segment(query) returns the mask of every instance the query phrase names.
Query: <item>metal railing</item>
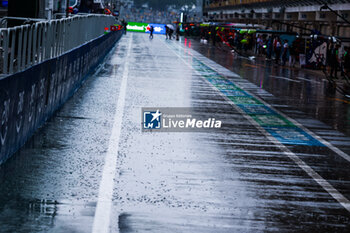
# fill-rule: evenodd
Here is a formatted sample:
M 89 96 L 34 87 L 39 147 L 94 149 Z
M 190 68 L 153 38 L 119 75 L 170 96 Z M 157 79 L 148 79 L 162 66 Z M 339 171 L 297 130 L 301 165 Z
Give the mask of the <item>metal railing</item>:
M 23 70 L 34 65 L 58 56 L 72 49 L 96 38 L 104 34 L 104 28 L 109 27 L 117 22 L 113 16 L 90 14 L 88 15 L 81 15 L 68 18 L 46 21 L 39 22 L 29 25 L 24 25 L 11 28 L 0 28 L 0 74 L 12 74 Z

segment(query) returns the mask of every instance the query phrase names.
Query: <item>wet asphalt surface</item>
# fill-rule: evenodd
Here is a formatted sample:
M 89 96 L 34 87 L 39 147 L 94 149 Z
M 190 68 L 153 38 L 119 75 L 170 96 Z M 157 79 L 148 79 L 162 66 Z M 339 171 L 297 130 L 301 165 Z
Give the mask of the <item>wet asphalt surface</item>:
M 91 232 L 96 218 L 95 213 L 100 193 L 101 181 L 111 136 L 126 66 L 128 70 L 124 109 L 119 140 L 119 149 L 112 154 L 116 156 L 115 173 L 109 180 L 113 185 L 109 228 L 110 232 L 325 232 L 350 232 L 350 212 L 284 153 L 286 149 L 293 153 L 326 180 L 348 200 L 350 196 L 349 162 L 326 146 L 322 147 L 289 144 L 285 146 L 273 142 L 246 117 L 203 78 L 204 73 L 195 71 L 196 59 L 209 66 L 250 93 L 262 99 L 272 106 L 344 152 L 350 155 L 350 140 L 344 133 L 348 135 L 349 123 L 335 120 L 327 99 L 319 90 L 317 82 L 289 82 L 280 78 L 265 78 L 264 69 L 248 60 L 234 57 L 224 51 L 214 53 L 213 49 L 191 42 L 191 47 L 200 52 L 196 52 L 189 47 L 188 41 L 165 41 L 164 36 L 157 36 L 151 41 L 145 34 L 129 33 L 119 41 L 115 49 L 98 70 L 56 114 L 30 139 L 26 145 L 0 168 L 0 232 Z M 140 120 L 142 107 L 198 107 L 208 117 L 214 115 L 226 120 L 225 127 L 204 133 L 142 133 Z M 329 100 L 343 118 L 344 107 L 349 111 L 349 105 L 341 101 Z M 238 76 L 205 57 L 209 57 L 243 77 Z M 291 96 L 283 96 L 284 89 L 292 92 Z M 297 97 L 309 93 L 305 100 Z M 259 78 L 263 79 L 264 85 L 258 85 Z M 282 76 L 280 69 L 274 76 Z M 308 107 L 308 100 L 313 107 Z M 305 75 L 305 79 L 313 78 Z
M 269 98 L 268 102 L 272 104 L 281 105 L 286 105 L 304 113 L 309 117 L 317 119 L 350 137 L 350 99 L 336 91 L 328 82 L 322 71 L 315 71 L 308 69 L 300 69 L 298 62 L 294 67 L 290 67 L 288 63 L 284 66 L 278 65 L 272 60 L 265 60 L 265 56 L 255 54 L 254 59 L 248 59 L 253 56 L 244 55 L 244 51 L 240 51 L 242 56 L 232 53 L 230 48 L 226 44 L 216 43 L 215 47 L 211 43 L 205 44 L 199 43 L 198 39 L 189 39 L 183 40 L 183 44 L 199 52 L 203 55 L 213 60 L 219 64 L 232 71 L 272 94 L 276 98 Z M 337 81 L 339 86 L 349 91 L 349 87 L 345 86 L 345 82 L 340 77 Z

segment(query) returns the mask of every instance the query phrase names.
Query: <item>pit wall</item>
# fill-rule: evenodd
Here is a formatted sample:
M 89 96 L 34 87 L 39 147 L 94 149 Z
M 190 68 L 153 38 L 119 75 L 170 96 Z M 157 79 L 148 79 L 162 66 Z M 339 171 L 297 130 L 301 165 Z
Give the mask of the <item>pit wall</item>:
M 0 80 L 0 164 L 4 163 L 7 159 L 21 147 L 33 134 L 36 130 L 46 122 L 58 108 L 68 100 L 81 85 L 82 83 L 97 66 L 122 36 L 122 31 L 113 31 L 94 40 L 72 50 L 58 57 L 43 62 L 21 72 L 10 75 Z

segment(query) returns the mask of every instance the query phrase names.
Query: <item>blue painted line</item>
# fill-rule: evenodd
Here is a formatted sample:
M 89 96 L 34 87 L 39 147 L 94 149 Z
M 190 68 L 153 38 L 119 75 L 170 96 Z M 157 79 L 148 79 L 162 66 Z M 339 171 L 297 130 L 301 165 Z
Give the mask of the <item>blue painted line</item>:
M 295 145 L 316 146 L 320 146 L 320 147 L 324 146 L 322 143 L 315 139 L 310 135 L 303 130 L 297 127 L 273 127 L 263 126 L 263 128 L 279 141 L 283 144 L 291 145 Z
M 221 76 L 216 74 L 207 74 L 203 75 L 202 73 L 202 76 L 208 79 L 226 79 Z
M 219 79 L 207 78 L 208 81 L 214 85 L 219 85 L 217 84 L 224 85 L 230 85 L 231 83 L 231 82 L 225 79 Z
M 221 92 L 226 96 L 237 106 L 258 123 L 263 128 L 281 143 L 287 145 L 321 146 L 322 148 L 324 145 L 303 130 L 296 126 L 287 119 L 268 106 L 265 105 L 253 96 L 243 90 L 211 68 L 205 69 L 206 65 L 197 59 L 193 58 L 201 69 L 196 69 L 200 71 L 207 70 L 214 71 L 210 74 L 206 73 L 202 75 Z

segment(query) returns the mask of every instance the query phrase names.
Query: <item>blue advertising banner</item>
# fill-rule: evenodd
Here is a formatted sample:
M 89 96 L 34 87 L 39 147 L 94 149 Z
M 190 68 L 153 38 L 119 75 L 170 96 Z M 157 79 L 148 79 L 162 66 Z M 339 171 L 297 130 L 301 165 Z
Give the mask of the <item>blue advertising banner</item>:
M 154 28 L 154 32 L 152 33 L 157 34 L 161 34 L 165 35 L 165 24 L 149 24 L 146 28 L 146 33 L 150 33 L 150 29 L 152 25 Z
M 8 0 L 2 0 L 1 2 L 1 6 L 4 7 L 6 7 L 7 9 L 8 5 Z

